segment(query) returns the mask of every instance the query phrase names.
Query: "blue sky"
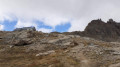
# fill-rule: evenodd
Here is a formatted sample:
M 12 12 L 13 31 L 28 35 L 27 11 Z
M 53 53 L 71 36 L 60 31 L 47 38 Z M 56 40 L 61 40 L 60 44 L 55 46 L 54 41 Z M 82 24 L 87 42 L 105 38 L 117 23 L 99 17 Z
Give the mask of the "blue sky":
M 15 28 L 15 24 L 16 26 L 17 21 L 13 21 L 11 22 L 7 20 L 3 22 L 5 32 L 6 31 L 13 31 Z
M 57 25 L 55 28 L 55 31 L 61 32 L 65 32 L 69 30 L 68 29 L 72 26 L 71 25 L 70 23 L 66 23 L 66 24 Z
M 4 30 L 7 31 L 13 31 L 16 27 L 15 26 L 17 23 L 17 21 L 13 21 L 5 20 L 3 23 L 2 21 L 2 25 L 4 25 Z M 71 24 L 69 22 L 65 24 L 61 24 L 56 26 L 55 27 L 54 31 L 53 29 L 52 32 L 55 31 L 60 32 L 64 32 L 68 31 L 68 30 L 71 26 Z M 38 29 L 41 28 L 48 29 L 52 29 L 52 27 L 50 26 L 45 25 L 44 22 L 36 21 L 33 22 L 37 23 L 37 27 Z

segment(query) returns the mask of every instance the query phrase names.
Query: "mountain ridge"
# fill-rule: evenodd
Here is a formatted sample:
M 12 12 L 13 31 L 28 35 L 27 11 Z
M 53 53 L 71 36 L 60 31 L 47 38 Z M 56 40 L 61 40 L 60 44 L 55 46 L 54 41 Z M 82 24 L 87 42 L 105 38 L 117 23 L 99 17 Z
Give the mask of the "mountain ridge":
M 105 41 L 120 41 L 120 23 L 116 22 L 111 19 L 110 19 L 106 22 L 105 22 L 100 19 L 96 19 L 98 20 L 93 20 L 89 23 L 88 24 L 85 29 L 85 30 L 81 32 L 81 31 L 70 32 L 72 33 L 71 34 L 83 36 L 90 37 L 97 39 L 99 39 Z

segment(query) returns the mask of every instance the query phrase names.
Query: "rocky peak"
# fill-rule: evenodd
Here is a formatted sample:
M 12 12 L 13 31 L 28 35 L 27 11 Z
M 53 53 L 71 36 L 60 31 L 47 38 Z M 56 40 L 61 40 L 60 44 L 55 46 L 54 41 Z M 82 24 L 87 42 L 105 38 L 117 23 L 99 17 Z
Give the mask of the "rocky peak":
M 110 19 L 106 22 L 109 24 L 116 24 L 116 22 L 112 19 Z
M 120 35 L 120 23 L 115 22 L 113 19 L 110 19 L 106 22 L 104 22 L 100 19 L 96 19 L 98 20 L 92 20 L 85 29 L 83 33 L 84 33 L 85 37 L 86 36 L 94 37 L 95 38 L 104 40 L 111 41 L 118 39 Z
M 104 22 L 100 19 L 96 19 L 98 20 L 93 20 L 88 24 L 104 24 L 106 22 Z

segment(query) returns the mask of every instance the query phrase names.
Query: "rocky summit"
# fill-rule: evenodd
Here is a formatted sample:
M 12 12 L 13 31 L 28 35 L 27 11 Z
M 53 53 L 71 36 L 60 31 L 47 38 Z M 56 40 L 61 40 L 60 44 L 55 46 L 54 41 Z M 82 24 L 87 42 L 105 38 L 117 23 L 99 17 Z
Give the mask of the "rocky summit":
M 89 23 L 84 32 L 85 34 L 85 35 L 96 38 L 108 41 L 116 41 L 116 40 L 120 41 L 119 36 L 120 38 L 120 23 L 118 23 L 112 20 L 113 19 L 108 19 L 110 20 L 106 22 L 106 23 L 99 19 L 98 20 L 94 20 L 90 22 L 92 23 Z
M 98 20 L 92 20 L 87 26 L 83 32 L 77 31 L 70 33 L 73 34 L 83 36 L 91 37 L 97 39 L 105 41 L 110 41 L 108 42 L 113 41 L 118 41 L 119 43 L 120 39 L 120 23 L 116 22 L 112 19 L 110 19 L 106 22 L 105 22 L 100 19 L 96 19 Z
M 0 67 L 120 67 L 120 44 L 119 40 L 120 32 L 120 24 L 118 23 L 117 23 L 111 19 L 107 22 L 105 22 L 100 19 L 96 20 L 94 20 L 89 23 L 85 30 L 86 31 L 80 32 L 81 31 L 70 32 L 58 33 L 60 32 L 45 33 L 38 31 L 33 27 L 34 28 L 29 27 L 17 29 L 13 31 L 0 31 Z

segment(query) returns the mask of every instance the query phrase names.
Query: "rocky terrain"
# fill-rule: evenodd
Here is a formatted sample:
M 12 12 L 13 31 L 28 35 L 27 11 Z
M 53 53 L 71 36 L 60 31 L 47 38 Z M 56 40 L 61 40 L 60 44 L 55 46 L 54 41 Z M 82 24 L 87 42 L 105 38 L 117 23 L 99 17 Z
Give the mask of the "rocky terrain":
M 61 33 L 55 32 L 49 33 L 45 33 L 38 31 L 33 27 L 28 29 L 25 28 L 17 29 L 13 31 L 0 31 L 0 67 L 120 67 L 120 42 L 116 40 L 119 40 L 119 32 L 120 28 L 119 23 L 117 23 L 112 20 L 110 20 L 106 23 L 102 21 L 99 19 L 100 20 L 95 20 L 91 21 L 83 32 L 75 31 L 77 32 L 71 32 Z

